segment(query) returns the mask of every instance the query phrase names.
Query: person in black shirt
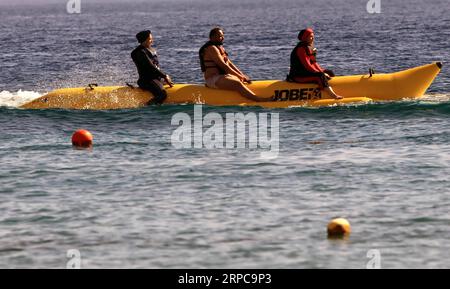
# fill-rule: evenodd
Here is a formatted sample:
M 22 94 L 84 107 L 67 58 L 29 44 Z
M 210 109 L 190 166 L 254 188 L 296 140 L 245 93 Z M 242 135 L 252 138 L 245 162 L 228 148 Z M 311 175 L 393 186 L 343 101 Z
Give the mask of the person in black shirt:
M 138 70 L 139 78 L 137 82 L 140 88 L 151 92 L 154 97 L 148 104 L 162 104 L 167 97 L 167 93 L 164 88 L 163 84 L 165 83 L 172 87 L 173 85 L 170 76 L 164 73 L 159 67 L 158 55 L 155 49 L 150 46 L 153 44 L 153 37 L 150 30 L 140 32 L 135 36 L 140 44 L 137 48 L 132 51 L 131 56 Z

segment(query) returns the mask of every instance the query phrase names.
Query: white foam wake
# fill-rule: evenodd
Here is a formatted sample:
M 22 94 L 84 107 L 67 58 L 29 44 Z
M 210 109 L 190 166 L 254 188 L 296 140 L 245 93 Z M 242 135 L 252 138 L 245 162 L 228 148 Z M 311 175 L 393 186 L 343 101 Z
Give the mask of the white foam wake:
M 2 91 L 0 93 L 0 107 L 18 107 L 22 105 L 43 95 L 42 93 L 31 91 L 24 91 L 20 90 L 16 92 Z
M 447 94 L 437 93 L 435 94 L 425 94 L 421 99 L 420 97 L 420 101 L 438 102 L 440 103 L 443 102 L 449 102 L 450 100 L 450 94 L 446 93 Z

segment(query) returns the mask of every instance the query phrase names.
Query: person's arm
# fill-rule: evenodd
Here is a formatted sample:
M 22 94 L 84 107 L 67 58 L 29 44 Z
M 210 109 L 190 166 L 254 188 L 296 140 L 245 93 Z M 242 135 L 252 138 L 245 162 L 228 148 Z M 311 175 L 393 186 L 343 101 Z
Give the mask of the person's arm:
M 228 74 L 234 75 L 241 79 L 242 75 L 237 71 L 233 69 L 230 65 L 224 62 L 223 58 L 220 53 L 219 49 L 213 46 L 209 46 L 206 50 L 207 55 L 214 61 L 216 65 Z
M 235 65 L 234 64 L 231 60 L 229 60 L 229 64 L 234 70 L 240 74 L 240 79 L 243 81 L 248 82 L 250 83 L 251 81 L 249 77 L 240 71 L 238 67 Z
M 166 74 L 153 64 L 153 63 L 148 57 L 145 53 L 145 52 L 141 50 L 136 53 L 136 59 L 139 64 L 143 70 L 156 75 L 161 78 L 165 78 Z
M 309 58 L 304 47 L 299 47 L 301 48 L 298 48 L 296 53 L 303 66 L 310 72 L 322 72 L 313 65 L 310 64 Z
M 322 72 L 325 72 L 325 68 L 324 70 L 317 62 L 315 64 L 314 62 L 314 66 L 316 67 L 316 69 Z
M 242 76 L 245 76 L 245 74 L 241 72 L 237 66 L 230 60 L 228 60 L 230 67 L 236 71 L 236 72 Z
M 141 50 L 140 49 L 136 55 L 136 58 L 138 62 L 142 67 L 145 71 L 147 71 L 152 74 L 153 74 L 160 78 L 163 78 L 167 84 L 171 87 L 173 87 L 173 84 L 171 79 L 169 75 L 163 72 L 162 70 L 155 66 L 151 60 L 144 51 Z

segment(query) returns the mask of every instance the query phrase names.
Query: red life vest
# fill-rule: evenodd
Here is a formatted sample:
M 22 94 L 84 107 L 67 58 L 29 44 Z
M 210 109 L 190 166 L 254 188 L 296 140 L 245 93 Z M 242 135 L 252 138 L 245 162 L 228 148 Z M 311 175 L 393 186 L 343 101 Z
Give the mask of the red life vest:
M 315 66 L 316 62 L 316 49 L 309 46 L 305 43 L 303 42 L 299 42 L 297 46 L 294 49 L 291 54 L 290 61 L 291 67 L 290 65 L 290 70 L 288 78 L 293 78 L 299 76 L 309 75 L 310 73 L 302 63 L 299 58 L 297 54 L 298 50 L 303 48 L 304 49 L 306 53 L 307 59 L 312 66 Z

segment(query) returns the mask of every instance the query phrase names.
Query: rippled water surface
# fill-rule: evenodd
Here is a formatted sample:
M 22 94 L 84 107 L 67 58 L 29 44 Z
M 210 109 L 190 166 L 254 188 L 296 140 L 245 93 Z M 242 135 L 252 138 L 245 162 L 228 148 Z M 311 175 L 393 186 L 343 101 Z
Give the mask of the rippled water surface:
M 368 250 L 380 250 L 382 268 L 450 268 L 450 198 L 449 189 L 450 95 L 448 70 L 450 23 L 447 1 L 382 1 L 382 13 L 374 16 L 366 12 L 366 1 L 251 1 L 163 1 L 143 3 L 83 3 L 81 15 L 67 15 L 64 4 L 0 7 L 0 268 L 66 268 L 68 249 L 80 250 L 83 268 L 366 268 Z M 203 107 L 203 113 L 280 113 L 280 151 L 277 159 L 261 159 L 261 149 L 175 149 L 170 142 L 175 126 L 171 125 L 172 116 L 179 112 L 194 113 L 193 105 L 168 106 L 116 111 L 21 110 L 18 105 L 55 88 L 81 86 L 94 82 L 103 85 L 115 85 L 135 81 L 136 71 L 128 55 L 135 45 L 134 34 L 144 28 L 152 28 L 163 68 L 178 82 L 201 82 L 197 52 L 213 25 L 223 25 L 230 57 L 254 79 L 282 79 L 287 72 L 289 54 L 295 43 L 298 30 L 309 25 L 315 29 L 319 63 L 342 75 L 366 73 L 369 66 L 380 72 L 391 72 L 442 60 L 444 67 L 422 100 L 352 106 L 271 110 L 236 107 Z M 325 236 L 328 220 L 342 216 L 352 223 L 353 232 L 349 240 L 331 241 Z M 77 128 L 87 128 L 95 135 L 93 150 L 74 150 L 69 142 L 72 134 Z

